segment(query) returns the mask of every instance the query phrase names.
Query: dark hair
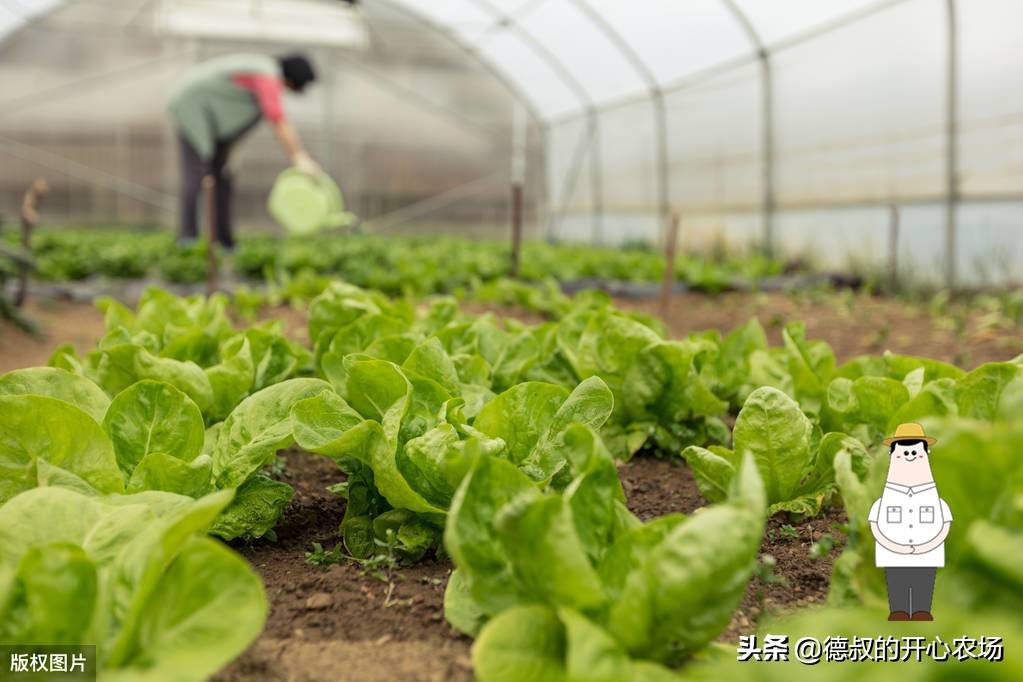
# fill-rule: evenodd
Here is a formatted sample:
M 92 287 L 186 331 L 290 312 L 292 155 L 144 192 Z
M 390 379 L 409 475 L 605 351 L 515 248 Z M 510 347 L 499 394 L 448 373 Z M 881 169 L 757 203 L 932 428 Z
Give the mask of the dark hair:
M 308 59 L 303 55 L 299 54 L 291 54 L 276 57 L 281 69 L 282 76 L 294 90 L 301 92 L 310 83 L 316 80 L 316 75 L 312 65 Z
M 901 445 L 908 446 L 922 444 L 925 452 L 929 453 L 929 447 L 927 441 L 920 439 L 906 439 L 895 441 L 890 445 L 890 455 L 894 450 L 896 445 Z

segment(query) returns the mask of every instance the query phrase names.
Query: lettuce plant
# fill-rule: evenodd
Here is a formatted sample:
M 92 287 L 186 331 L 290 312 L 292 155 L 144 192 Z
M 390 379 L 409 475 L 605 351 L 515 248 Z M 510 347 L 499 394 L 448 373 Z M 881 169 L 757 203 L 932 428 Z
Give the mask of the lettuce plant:
M 167 382 L 144 380 L 130 385 L 110 400 L 100 388 L 83 377 L 55 368 L 29 368 L 0 376 L 0 400 L 5 416 L 0 425 L 0 503 L 36 486 L 63 486 L 91 496 L 128 492 L 165 491 L 198 498 L 217 490 L 237 489 L 237 495 L 211 528 L 214 533 L 226 539 L 263 536 L 275 525 L 294 491 L 288 485 L 270 479 L 260 473 L 279 451 L 293 443 L 290 409 L 295 403 L 331 389 L 325 381 L 309 378 L 292 379 L 266 387 L 243 400 L 224 421 L 206 432 L 200 408 L 190 397 Z
M 362 354 L 347 355 L 344 362 L 344 396 L 329 391 L 296 403 L 292 412 L 295 437 L 301 448 L 334 458 L 349 476 L 344 492 L 349 500 L 341 530 L 350 553 L 364 557 L 388 530 L 395 531 L 406 556 L 418 557 L 437 541 L 453 494 L 471 461 L 480 456 L 502 457 L 528 473 L 540 486 L 548 483 L 562 472 L 567 463 L 558 450 L 559 438 L 570 423 L 583 422 L 600 427 L 612 411 L 612 394 L 598 378 L 584 383 L 571 392 L 559 386 L 540 382 L 524 382 L 478 406 L 479 393 L 461 381 L 455 361 L 448 355 L 437 338 L 428 338 L 415 347 L 400 364 Z
M 822 424 L 851 433 L 868 446 L 875 446 L 900 423 L 945 416 L 960 416 L 991 421 L 1012 415 L 1023 403 L 1023 373 L 1017 362 L 995 362 L 982 365 L 967 373 L 955 368 L 947 369 L 930 361 L 886 354 L 877 366 L 865 365 L 861 359 L 843 376 L 836 377 L 829 385 L 827 395 L 827 408 L 822 417 Z M 885 373 L 865 373 L 854 378 L 850 376 L 860 371 Z
M 480 458 L 458 488 L 445 531 L 445 545 L 457 566 L 445 595 L 445 614 L 456 628 L 478 637 L 472 653 L 477 675 L 483 682 L 528 679 L 560 680 L 669 679 L 663 664 L 675 664 L 713 639 L 726 626 L 752 572 L 763 529 L 765 505 L 763 487 L 749 455 L 733 482 L 727 501 L 691 516 L 671 515 L 643 524 L 628 512 L 613 460 L 593 430 L 579 424 L 571 426 L 562 442 L 576 476 L 562 491 L 537 489 L 529 477 L 503 459 Z
M 0 507 L 0 640 L 11 645 L 96 643 L 101 680 L 174 680 L 182 682 L 206 680 L 245 649 L 261 631 L 267 615 L 267 604 L 261 581 L 244 560 L 222 544 L 203 535 L 231 500 L 232 491 L 221 491 L 196 500 L 166 492 L 91 497 L 61 487 L 40 487 L 21 493 Z
M 70 346 L 60 346 L 51 358 L 50 365 L 86 376 L 112 397 L 142 379 L 166 382 L 183 392 L 197 405 L 208 424 L 222 420 L 247 396 L 273 384 L 306 372 L 311 362 L 308 351 L 285 338 L 278 323 L 266 323 L 238 331 L 234 329 L 226 313 L 227 299 L 221 295 L 181 298 L 152 287 L 143 294 L 135 312 L 111 299 L 101 299 L 98 304 L 105 314 L 106 334 L 85 358 L 79 358 Z
M 539 356 L 526 371 L 525 378 L 540 376 L 564 376 L 564 368 L 569 375 L 563 380 L 572 383 L 596 376 L 610 387 L 615 399 L 615 409 L 602 434 L 613 454 L 619 458 L 628 459 L 649 441 L 663 452 L 676 452 L 687 443 L 721 442 L 727 438 L 727 429 L 718 417 L 726 410 L 727 404 L 715 395 L 701 378 L 700 365 L 717 351 L 713 344 L 697 340 L 667 341 L 650 324 L 619 313 L 605 304 L 585 306 L 564 317 L 550 332 L 550 341 L 541 347 Z
M 665 452 L 678 451 L 686 443 L 723 442 L 728 431 L 719 418 L 728 406 L 705 383 L 701 369 L 717 353 L 715 344 L 701 340 L 665 341 L 656 322 L 614 311 L 605 296 L 581 297 L 573 311 L 557 322 L 528 327 L 508 321 L 501 325 L 490 314 L 473 318 L 460 315 L 452 300 L 436 301 L 418 320 L 408 307 L 350 285 L 335 283 L 313 301 L 310 307 L 310 337 L 315 340 L 317 368 L 342 397 L 349 398 L 347 359 L 353 353 L 407 366 L 414 349 L 423 349 L 423 341 L 436 336 L 448 358 L 442 361 L 430 360 L 431 370 L 445 363 L 446 381 L 458 383 L 456 392 L 465 400 L 464 415 L 472 419 L 493 395 L 527 381 L 540 381 L 570 388 L 591 377 L 598 377 L 610 387 L 614 397 L 614 413 L 602 432 L 616 456 L 627 458 L 649 441 Z
M 801 515 L 816 515 L 835 489 L 833 462 L 835 454 L 842 448 L 854 453 L 853 465 L 862 472 L 870 457 L 859 442 L 843 433 L 833 432 L 822 436 L 819 429 L 800 409 L 800 405 L 778 389 L 763 386 L 750 394 L 737 418 L 733 432 L 733 451 L 716 445 L 708 449 L 691 445 L 682 454 L 691 467 L 698 486 L 708 500 L 717 501 L 724 498 L 742 457 L 748 452 L 752 455 L 763 479 L 770 515 L 783 511 Z

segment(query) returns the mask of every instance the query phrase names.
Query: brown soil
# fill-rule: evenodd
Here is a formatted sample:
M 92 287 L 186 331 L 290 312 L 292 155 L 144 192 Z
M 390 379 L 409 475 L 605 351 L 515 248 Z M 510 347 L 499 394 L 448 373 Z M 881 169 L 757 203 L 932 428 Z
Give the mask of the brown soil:
M 5 320 L 0 319 L 0 374 L 26 367 L 47 365 L 50 355 L 56 347 L 64 343 L 71 343 L 80 351 L 91 349 L 105 332 L 102 314 L 92 305 L 68 301 L 29 301 L 23 313 L 39 327 L 39 334 L 34 336 L 23 331 Z

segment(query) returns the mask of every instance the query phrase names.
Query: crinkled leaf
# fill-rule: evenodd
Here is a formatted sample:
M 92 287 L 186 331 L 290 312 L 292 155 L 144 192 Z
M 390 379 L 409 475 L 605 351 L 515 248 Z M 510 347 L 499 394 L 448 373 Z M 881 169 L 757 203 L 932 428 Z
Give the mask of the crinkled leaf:
M 107 493 L 122 492 L 124 484 L 111 443 L 101 427 L 87 414 L 70 403 L 54 398 L 35 395 L 0 395 L 0 412 L 5 416 L 0 421 L 0 502 L 6 501 L 18 493 L 37 486 L 37 460 L 42 459 L 79 477 L 98 491 Z
M 208 410 L 213 403 L 213 390 L 209 379 L 200 367 L 193 362 L 159 357 L 142 347 L 133 343 L 118 343 L 93 352 L 91 357 L 94 364 L 97 383 L 110 395 L 115 395 L 140 380 L 148 379 L 169 383 L 188 395 L 202 411 Z
M 198 406 L 185 394 L 168 383 L 145 380 L 134 384 L 118 394 L 111 403 L 102 424 L 113 444 L 118 464 L 128 477 L 142 459 L 152 453 L 160 453 L 188 462 L 196 458 L 203 449 L 205 431 L 203 418 Z
M 101 388 L 87 378 L 62 369 L 50 367 L 34 367 L 10 372 L 0 377 L 0 395 L 39 395 L 59 399 L 74 405 L 93 418 L 96 422 L 101 422 L 110 404 L 110 399 Z
M 210 529 L 210 533 L 226 540 L 232 540 L 239 537 L 250 539 L 261 537 L 276 525 L 283 513 L 285 507 L 295 494 L 293 488 L 285 483 L 257 475 L 244 482 L 237 490 L 234 498 L 231 503 L 220 515 Z
M 144 456 L 134 469 L 127 484 L 126 492 L 133 493 L 151 490 L 171 492 L 195 498 L 201 497 L 211 491 L 212 459 L 207 455 L 201 455 L 190 461 L 186 461 L 178 457 L 159 452 L 153 452 Z
M 268 387 L 246 398 L 225 421 L 213 453 L 213 473 L 219 488 L 239 487 L 248 477 L 270 461 L 279 450 L 289 446 L 293 441 L 291 409 L 299 401 L 330 390 L 330 385 L 320 379 L 296 378 Z

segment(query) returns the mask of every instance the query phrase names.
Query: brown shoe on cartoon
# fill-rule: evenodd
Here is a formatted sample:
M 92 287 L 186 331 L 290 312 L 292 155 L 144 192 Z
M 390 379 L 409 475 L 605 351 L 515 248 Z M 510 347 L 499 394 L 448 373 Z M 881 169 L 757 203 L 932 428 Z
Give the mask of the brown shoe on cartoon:
M 911 620 L 916 621 L 934 621 L 933 617 L 931 613 L 927 611 L 917 611 L 912 614 Z
M 906 612 L 902 611 L 894 611 L 896 612 L 891 612 L 888 618 L 888 621 L 907 621 L 911 620 L 910 614 Z

